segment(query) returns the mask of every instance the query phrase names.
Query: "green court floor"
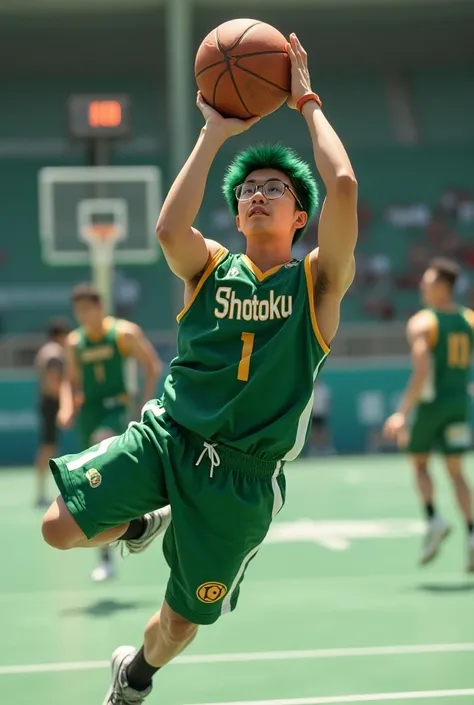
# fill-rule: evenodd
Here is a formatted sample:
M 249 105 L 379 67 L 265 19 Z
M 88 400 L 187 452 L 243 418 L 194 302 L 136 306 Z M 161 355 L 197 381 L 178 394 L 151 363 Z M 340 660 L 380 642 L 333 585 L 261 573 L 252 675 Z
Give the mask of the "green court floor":
M 403 457 L 380 456 L 367 458 L 334 458 L 290 464 L 287 471 L 288 499 L 266 543 L 248 570 L 237 612 L 202 630 L 189 652 L 157 675 L 150 705 L 230 704 L 237 705 L 320 705 L 342 703 L 437 703 L 455 705 L 474 702 L 474 577 L 464 574 L 465 529 L 455 509 L 451 491 L 437 462 L 435 466 L 440 505 L 455 529 L 438 560 L 423 570 L 416 566 L 422 526 L 409 470 Z M 0 589 L 0 694 L 4 705 L 100 705 L 109 684 L 108 658 L 117 645 L 141 644 L 144 623 L 159 606 L 168 576 L 159 541 L 144 554 L 119 562 L 116 580 L 96 586 L 88 577 L 97 557 L 93 551 L 57 552 L 43 544 L 40 533 L 41 511 L 32 509 L 33 477 L 30 469 L 0 470 L 0 532 L 3 552 Z

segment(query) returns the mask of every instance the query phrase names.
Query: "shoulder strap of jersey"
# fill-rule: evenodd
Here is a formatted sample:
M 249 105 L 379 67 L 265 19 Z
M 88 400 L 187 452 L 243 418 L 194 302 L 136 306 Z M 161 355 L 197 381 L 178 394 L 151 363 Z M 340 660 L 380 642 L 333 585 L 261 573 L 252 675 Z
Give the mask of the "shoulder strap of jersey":
M 430 348 L 434 349 L 438 343 L 439 335 L 439 324 L 438 317 L 433 309 L 423 309 L 416 314 L 415 314 L 411 320 L 416 319 L 423 323 L 426 328 Z
M 316 316 L 315 307 L 315 289 L 311 267 L 310 253 L 304 258 L 304 268 L 308 300 L 313 330 L 318 343 L 325 354 L 330 353 L 330 348 L 324 340 L 319 329 Z
M 126 338 L 126 334 L 124 330 L 123 331 L 123 326 L 128 325 L 128 322 L 123 319 L 115 319 L 114 330 L 115 331 L 114 340 L 118 353 L 123 357 L 127 357 L 131 356 L 132 352 L 127 342 Z
M 229 252 L 225 247 L 221 247 L 209 260 L 198 282 L 197 283 L 192 296 L 190 300 L 177 316 L 177 322 L 179 323 L 183 317 L 191 307 L 205 282 Z
M 467 322 L 470 326 L 474 334 L 474 311 L 471 309 L 466 307 L 462 307 L 464 308 L 461 308 L 461 313 Z

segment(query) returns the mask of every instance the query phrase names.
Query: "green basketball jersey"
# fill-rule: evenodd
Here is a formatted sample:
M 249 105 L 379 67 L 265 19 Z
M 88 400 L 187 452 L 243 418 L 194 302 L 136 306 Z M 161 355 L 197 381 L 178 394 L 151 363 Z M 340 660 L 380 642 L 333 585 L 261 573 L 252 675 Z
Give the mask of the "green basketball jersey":
M 300 453 L 306 439 L 312 408 L 314 381 L 329 351 L 319 332 L 315 316 L 312 278 L 309 257 L 302 261 L 294 260 L 263 273 L 244 255 L 234 255 L 222 247 L 210 261 L 197 286 L 191 301 L 178 317 L 178 356 L 171 362 L 169 375 L 166 380 L 163 401 L 166 410 L 179 424 L 204 437 L 265 459 L 292 460 Z
M 468 400 L 468 389 L 470 374 L 470 366 L 474 340 L 473 330 L 474 324 L 474 311 L 461 307 L 457 310 L 452 312 L 442 312 L 431 309 L 432 322 L 430 334 L 432 366 L 431 375 L 423 394 L 422 401 L 427 402 L 437 401 L 459 403 Z
M 92 340 L 87 337 L 82 327 L 76 329 L 75 355 L 82 374 L 82 389 L 85 407 L 99 405 L 107 407 L 127 402 L 126 374 L 125 367 L 127 360 L 121 352 L 117 327 L 117 320 L 108 317 L 105 321 L 104 335 L 99 340 Z

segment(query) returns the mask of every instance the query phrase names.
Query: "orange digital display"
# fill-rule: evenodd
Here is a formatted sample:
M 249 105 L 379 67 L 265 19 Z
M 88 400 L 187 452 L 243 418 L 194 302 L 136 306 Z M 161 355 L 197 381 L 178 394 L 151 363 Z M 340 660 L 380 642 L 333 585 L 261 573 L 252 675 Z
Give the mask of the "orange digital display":
M 90 103 L 88 109 L 88 119 L 89 125 L 93 128 L 115 128 L 120 126 L 122 122 L 122 106 L 117 100 L 95 100 Z
M 70 133 L 73 137 L 82 139 L 121 138 L 131 136 L 131 105 L 130 96 L 123 94 L 77 94 L 70 97 L 68 101 L 68 112 Z

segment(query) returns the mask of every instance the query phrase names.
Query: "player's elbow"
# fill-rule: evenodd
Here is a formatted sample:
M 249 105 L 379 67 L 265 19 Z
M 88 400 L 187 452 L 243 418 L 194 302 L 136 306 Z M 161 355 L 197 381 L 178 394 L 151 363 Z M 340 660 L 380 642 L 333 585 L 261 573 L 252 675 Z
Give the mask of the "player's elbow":
M 320 279 L 320 285 L 324 291 L 328 292 L 342 299 L 345 294 L 350 287 L 355 277 L 355 259 L 353 253 L 345 260 L 339 256 L 332 261 L 324 261 L 319 264 L 318 269 L 318 279 Z
M 351 170 L 344 170 L 337 173 L 334 182 L 333 187 L 335 192 L 338 197 L 343 198 L 352 199 L 357 197 L 358 189 L 358 184 L 354 172 Z
M 166 223 L 159 220 L 156 226 L 156 233 L 158 240 L 161 245 L 165 245 L 170 242 L 171 236 L 171 230 Z

